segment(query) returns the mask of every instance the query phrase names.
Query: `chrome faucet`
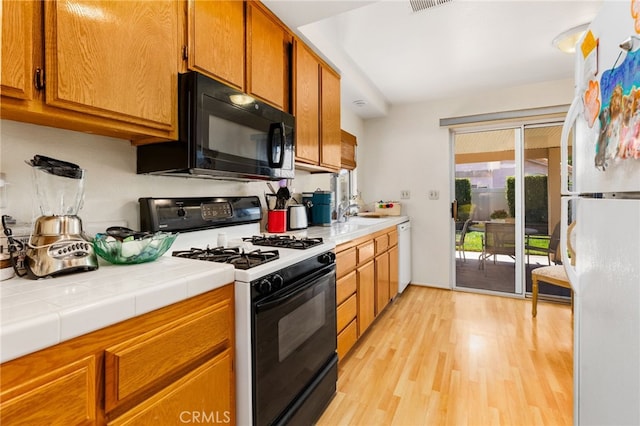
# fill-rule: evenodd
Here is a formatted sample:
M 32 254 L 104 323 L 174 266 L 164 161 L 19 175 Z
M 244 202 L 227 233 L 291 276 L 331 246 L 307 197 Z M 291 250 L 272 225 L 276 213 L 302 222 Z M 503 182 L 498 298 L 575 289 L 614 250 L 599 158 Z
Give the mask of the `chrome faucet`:
M 359 206 L 350 200 L 346 200 L 339 203 L 337 211 L 337 222 L 347 222 L 350 215 L 352 215 L 351 210 L 352 208 L 356 208 Z

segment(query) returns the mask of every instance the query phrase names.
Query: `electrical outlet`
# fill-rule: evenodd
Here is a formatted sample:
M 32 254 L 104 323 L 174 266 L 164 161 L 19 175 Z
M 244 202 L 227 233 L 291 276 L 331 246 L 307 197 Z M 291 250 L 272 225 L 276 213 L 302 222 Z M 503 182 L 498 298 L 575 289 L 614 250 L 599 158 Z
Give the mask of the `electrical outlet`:
M 429 190 L 428 195 L 429 199 L 432 200 L 438 200 L 439 198 L 439 191 L 437 190 Z
M 408 190 L 402 190 L 400 191 L 401 193 L 400 198 L 403 199 L 410 199 L 410 191 Z

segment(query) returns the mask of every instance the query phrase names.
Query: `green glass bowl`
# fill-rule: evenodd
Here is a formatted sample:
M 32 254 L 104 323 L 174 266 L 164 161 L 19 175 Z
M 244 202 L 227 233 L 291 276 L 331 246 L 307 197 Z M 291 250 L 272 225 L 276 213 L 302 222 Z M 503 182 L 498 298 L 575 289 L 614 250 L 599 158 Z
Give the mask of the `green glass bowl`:
M 113 264 L 139 264 L 154 261 L 165 253 L 171 246 L 179 233 L 171 233 L 157 232 L 151 236 L 137 240 L 132 238 L 121 241 L 105 234 L 97 234 L 93 241 L 93 246 L 97 255 L 109 262 Z

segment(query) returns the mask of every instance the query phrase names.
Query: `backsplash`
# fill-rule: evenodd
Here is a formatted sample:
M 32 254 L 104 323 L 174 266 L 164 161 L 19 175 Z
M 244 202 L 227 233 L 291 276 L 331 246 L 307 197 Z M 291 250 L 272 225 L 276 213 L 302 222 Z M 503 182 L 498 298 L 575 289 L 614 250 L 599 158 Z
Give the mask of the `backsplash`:
M 149 197 L 257 195 L 264 204 L 264 194 L 268 189 L 265 182 L 240 182 L 144 175 L 136 175 L 136 149 L 128 140 L 124 140 L 0 119 L 0 171 L 4 176 L 4 186 L 0 186 L 0 213 L 11 215 L 20 222 L 31 222 L 40 215 L 33 191 L 31 167 L 24 163 L 39 154 L 75 163 L 86 170 L 86 180 L 84 204 L 79 215 L 86 223 L 125 223 L 135 229 L 139 228 L 138 197 Z M 297 193 L 330 188 L 331 173 L 312 174 L 298 170 L 290 187 Z

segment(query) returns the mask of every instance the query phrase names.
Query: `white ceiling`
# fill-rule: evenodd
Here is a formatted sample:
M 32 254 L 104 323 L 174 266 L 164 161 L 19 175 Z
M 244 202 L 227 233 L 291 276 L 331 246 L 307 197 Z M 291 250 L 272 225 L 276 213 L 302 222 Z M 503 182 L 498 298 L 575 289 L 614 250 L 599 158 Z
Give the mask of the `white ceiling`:
M 513 86 L 573 77 L 573 56 L 560 52 L 551 43 L 555 37 L 568 29 L 592 21 L 603 0 L 562 0 L 558 1 L 530 0 L 460 0 L 414 13 L 408 0 L 359 1 L 355 0 L 262 0 L 266 5 L 295 32 L 321 52 L 323 57 L 338 69 L 342 77 L 342 105 L 364 118 L 383 116 L 392 104 L 426 101 L 462 95 L 471 91 Z M 354 102 L 363 99 L 367 105 L 358 108 Z

